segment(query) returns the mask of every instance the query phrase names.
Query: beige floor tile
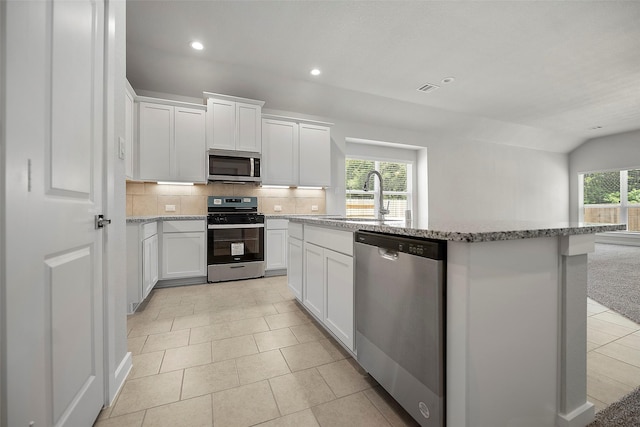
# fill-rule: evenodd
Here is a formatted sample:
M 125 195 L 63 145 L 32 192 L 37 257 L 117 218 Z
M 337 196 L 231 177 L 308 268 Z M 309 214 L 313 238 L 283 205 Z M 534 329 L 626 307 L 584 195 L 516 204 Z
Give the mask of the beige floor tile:
M 271 351 L 243 357 L 236 359 L 237 366 L 240 384 L 246 384 L 266 379 L 285 374 L 290 373 L 289 368 L 282 355 L 278 350 Z
M 419 425 L 382 387 L 378 386 L 363 392 L 365 395 L 393 427 L 418 427 Z
M 291 326 L 290 329 L 295 335 L 299 342 L 303 343 L 311 341 L 315 341 L 320 340 L 327 337 L 326 333 L 313 323 L 300 324 L 302 325 Z
M 618 336 L 599 331 L 594 329 L 590 327 L 587 327 L 587 340 L 596 344 L 600 345 L 604 345 L 611 342 L 615 341 L 620 338 Z
M 173 322 L 172 331 L 192 328 L 209 325 L 210 323 L 210 317 L 208 312 L 204 312 L 186 316 L 176 317 Z
M 253 335 L 260 352 L 262 352 L 298 344 L 299 342 L 289 328 L 285 328 L 276 330 L 258 333 Z
M 189 344 L 190 331 L 187 329 L 183 330 L 149 335 L 142 349 L 142 353 L 152 352 L 185 346 Z
M 274 419 L 280 416 L 273 396 L 267 380 L 243 386 L 219 392 L 213 394 L 213 403 L 214 425 L 222 427 L 246 427 L 266 421 Z
M 633 390 L 635 387 L 622 383 L 603 375 L 595 376 L 587 375 L 587 394 L 602 402 L 606 403 L 608 405 L 620 399 Z
M 213 423 L 212 404 L 212 395 L 206 395 L 199 397 L 153 408 L 148 410 L 144 419 L 143 427 L 212 427 Z
M 230 337 L 252 334 L 269 330 L 269 327 L 262 316 L 257 318 L 254 318 L 225 323 L 228 327 Z
M 278 312 L 273 304 L 262 304 L 243 308 L 245 318 L 263 317 L 269 315 L 277 314 Z
M 270 329 L 274 330 L 292 326 L 304 324 L 309 322 L 309 319 L 305 317 L 305 316 L 298 312 L 286 312 L 288 313 L 283 313 L 266 316 L 265 317 Z
M 383 416 L 362 393 L 358 393 L 311 408 L 321 427 L 342 427 L 346 426 L 353 427 L 388 427 L 390 425 Z
M 597 319 L 605 321 L 612 323 L 632 329 L 635 331 L 640 331 L 640 325 L 638 325 L 634 322 L 619 314 L 611 311 L 606 311 L 592 316 L 593 319 Z
M 161 366 L 164 355 L 164 351 L 158 351 L 158 352 L 139 354 L 141 355 L 133 355 L 132 360 L 133 365 L 128 379 L 138 378 L 146 376 L 158 374 Z
M 594 398 L 594 397 L 587 395 L 587 400 L 592 403 L 593 403 L 595 407 L 596 413 L 604 409 L 609 405 Z
M 594 350 L 602 346 L 596 343 L 590 342 L 592 341 L 587 341 L 587 352 L 593 351 Z
M 273 378 L 269 380 L 271 387 L 279 409 L 282 415 L 291 414 L 335 399 L 336 397 L 325 382 L 323 378 L 315 368 L 297 372 Z
M 341 397 L 360 391 L 365 390 L 377 385 L 373 379 L 366 374 L 360 372 L 357 368 L 353 366 L 356 362 L 352 362 L 348 359 L 346 359 L 318 367 L 318 370 L 336 396 Z
M 285 301 L 285 299 L 279 291 L 275 290 L 269 290 L 265 291 L 256 291 L 254 297 L 256 304 L 271 304 L 279 302 Z
M 128 351 L 132 353 L 132 355 L 135 355 L 140 354 L 145 343 L 147 338 L 146 334 L 145 336 L 136 337 L 132 338 L 127 338 L 127 343 Z
M 351 354 L 332 338 L 326 338 L 318 341 L 327 351 L 335 361 L 345 359 L 351 357 Z
M 239 386 L 238 377 L 235 360 L 225 360 L 227 361 L 217 362 L 191 368 L 185 369 L 182 391 L 182 399 L 185 399 L 215 392 Z
M 181 304 L 176 306 L 162 307 L 158 314 L 157 319 L 174 318 L 174 317 L 192 315 L 194 311 L 194 304 Z
M 600 347 L 595 350 L 594 351 L 608 356 L 624 362 L 637 367 L 640 367 L 640 351 L 631 347 L 626 346 L 621 344 L 617 341 L 616 341 Z
M 607 334 L 616 336 L 618 338 L 632 333 L 638 330 L 637 329 L 624 326 L 597 318 L 596 316 L 592 316 L 587 318 L 588 329 L 591 329 L 595 331 L 599 331 Z
M 106 419 L 98 420 L 92 427 L 141 427 L 145 415 L 145 411 L 142 411 L 129 414 Z
M 280 350 L 284 356 L 288 364 L 292 371 L 302 370 L 332 362 L 334 360 L 330 353 L 317 341 L 310 342 L 289 347 L 283 348 Z
M 276 309 L 278 313 L 295 312 L 300 311 L 300 308 L 298 304 L 295 300 L 289 300 L 280 302 L 273 304 Z
M 640 368 L 628 364 L 597 352 L 594 351 L 587 354 L 587 370 L 588 374 L 595 377 L 606 376 L 629 386 L 636 387 L 640 384 Z
M 226 309 L 214 310 L 208 311 L 209 315 L 211 324 L 228 322 L 232 321 L 239 320 L 246 318 L 243 308 L 224 308 Z
M 97 420 L 100 420 L 109 418 L 113 409 L 113 405 L 114 407 L 113 403 L 111 406 L 105 407 L 101 410 L 98 416 Z
M 202 343 L 209 342 L 222 339 L 229 338 L 231 335 L 229 328 L 228 323 L 221 323 L 215 324 L 194 328 L 191 329 L 189 344 L 192 345 Z
M 237 337 L 218 340 L 212 342 L 212 349 L 213 361 L 220 361 L 258 353 L 258 349 L 255 341 L 253 335 L 246 335 Z
M 288 415 L 257 425 L 257 427 L 320 427 L 313 413 L 310 409 L 306 409 L 306 410 L 295 413 Z
M 635 349 L 639 351 L 640 351 L 640 333 L 636 332 L 636 333 L 628 335 L 617 340 L 615 342 Z
M 161 372 L 167 372 L 190 367 L 207 364 L 212 362 L 211 349 L 211 345 L 208 343 L 204 343 L 166 350 L 163 362 L 162 361 Z
M 179 400 L 183 374 L 182 370 L 152 376 L 129 380 L 125 383 L 112 412 L 111 417 L 139 411 L 145 409 L 174 402 Z
M 170 331 L 173 323 L 173 319 L 163 319 L 161 320 L 154 321 L 135 326 L 134 326 L 128 335 L 128 338 L 140 337 L 152 334 L 157 334 L 166 332 Z

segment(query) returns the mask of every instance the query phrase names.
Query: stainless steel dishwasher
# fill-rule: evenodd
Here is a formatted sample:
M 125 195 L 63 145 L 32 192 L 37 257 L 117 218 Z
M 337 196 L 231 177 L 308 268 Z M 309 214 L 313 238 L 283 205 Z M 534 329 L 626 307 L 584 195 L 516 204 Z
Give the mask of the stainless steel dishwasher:
M 444 426 L 444 411 L 445 385 L 444 381 L 445 357 L 444 325 L 445 293 L 446 242 L 413 238 L 369 232 L 355 232 L 356 287 L 355 292 L 357 360 L 405 409 L 422 426 Z

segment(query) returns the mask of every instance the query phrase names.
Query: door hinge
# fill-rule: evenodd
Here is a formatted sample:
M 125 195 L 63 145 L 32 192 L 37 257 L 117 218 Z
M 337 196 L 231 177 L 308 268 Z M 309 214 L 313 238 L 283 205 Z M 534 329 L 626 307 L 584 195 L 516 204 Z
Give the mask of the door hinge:
M 95 215 L 95 229 L 105 228 L 104 227 L 104 226 L 110 224 L 112 220 L 108 219 L 104 219 L 104 215 L 100 214 L 101 215 Z

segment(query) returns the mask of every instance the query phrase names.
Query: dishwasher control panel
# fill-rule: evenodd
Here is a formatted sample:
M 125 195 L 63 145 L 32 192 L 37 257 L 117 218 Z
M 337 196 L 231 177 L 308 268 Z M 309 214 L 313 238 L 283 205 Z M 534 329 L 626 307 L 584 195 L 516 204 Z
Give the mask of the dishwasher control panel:
M 400 253 L 405 253 L 416 256 L 438 260 L 442 260 L 446 259 L 446 241 L 438 240 L 424 239 L 379 233 L 358 231 L 354 235 L 355 242 L 383 248 Z

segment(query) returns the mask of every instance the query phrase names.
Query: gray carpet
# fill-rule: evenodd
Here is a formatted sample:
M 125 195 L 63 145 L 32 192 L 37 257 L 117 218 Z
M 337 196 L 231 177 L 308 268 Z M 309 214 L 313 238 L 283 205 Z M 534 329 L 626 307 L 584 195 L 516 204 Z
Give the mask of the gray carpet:
M 596 244 L 596 251 L 588 255 L 588 296 L 594 300 L 634 321 L 640 324 L 640 247 L 625 246 L 602 244 Z M 640 426 L 640 387 L 619 401 L 614 403 L 596 414 L 596 420 L 588 427 L 635 427 Z
M 640 324 L 640 247 L 603 244 L 596 244 L 596 252 L 588 254 L 588 296 L 594 300 L 639 324 Z

